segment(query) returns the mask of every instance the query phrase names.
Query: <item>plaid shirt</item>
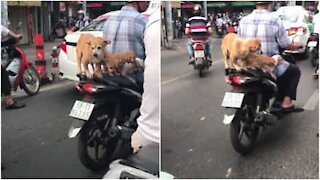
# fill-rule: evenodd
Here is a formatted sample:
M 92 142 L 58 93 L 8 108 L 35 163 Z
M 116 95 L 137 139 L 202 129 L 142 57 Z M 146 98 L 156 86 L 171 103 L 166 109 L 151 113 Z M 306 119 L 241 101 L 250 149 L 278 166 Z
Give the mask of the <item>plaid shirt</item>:
M 111 44 L 107 45 L 107 50 L 114 53 L 116 52 L 120 52 L 129 50 L 133 50 L 138 58 L 145 59 L 145 49 L 143 39 L 144 41 L 144 35 L 145 27 L 147 22 L 147 18 L 136 10 L 134 7 L 124 6 L 119 13 L 110 16 L 106 22 L 105 21 L 104 28 L 103 37 L 107 39 L 111 40 Z
M 240 37 L 245 38 L 250 38 L 255 37 L 261 40 L 261 47 L 262 53 L 268 56 L 271 56 L 279 54 L 279 50 L 278 46 L 285 48 L 291 44 L 286 31 L 282 23 L 282 21 L 267 10 L 253 10 L 252 13 L 242 18 L 239 24 L 239 28 L 238 33 Z M 282 75 L 288 67 L 289 63 L 283 60 L 282 63 L 278 64 L 276 68 L 276 76 L 278 77 Z

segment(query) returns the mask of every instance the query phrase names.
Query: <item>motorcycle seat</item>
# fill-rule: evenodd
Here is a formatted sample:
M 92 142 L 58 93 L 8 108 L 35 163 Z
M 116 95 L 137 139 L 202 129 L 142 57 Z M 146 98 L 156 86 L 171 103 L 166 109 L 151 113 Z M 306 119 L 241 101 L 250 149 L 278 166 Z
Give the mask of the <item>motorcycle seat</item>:
M 122 88 L 128 88 L 138 92 L 141 93 L 143 88 L 142 84 L 137 83 L 134 79 L 127 77 L 119 75 L 112 75 L 112 76 L 106 73 L 105 72 L 102 76 L 102 77 L 93 76 L 93 79 L 89 80 L 85 77 L 87 76 L 78 75 L 80 82 L 85 83 L 89 81 L 91 81 L 95 83 L 100 83 L 104 85 L 110 86 L 114 86 Z
M 261 70 L 262 69 L 253 69 L 241 70 L 239 71 L 235 69 L 226 69 L 226 74 L 227 76 L 235 74 L 238 74 L 247 76 L 256 77 L 258 78 L 271 80 L 272 82 L 276 82 L 276 80 L 270 73 L 266 73 Z
M 150 145 L 143 147 L 135 154 L 130 155 L 127 160 L 122 160 L 120 163 L 124 165 L 130 166 L 158 176 L 159 174 L 159 145 Z

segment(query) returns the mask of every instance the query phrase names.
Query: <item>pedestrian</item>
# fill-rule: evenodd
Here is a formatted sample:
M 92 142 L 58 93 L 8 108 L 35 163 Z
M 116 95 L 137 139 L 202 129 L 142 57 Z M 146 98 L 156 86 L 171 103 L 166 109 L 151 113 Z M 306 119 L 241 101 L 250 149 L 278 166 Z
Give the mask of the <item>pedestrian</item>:
M 1 94 L 5 96 L 4 97 L 5 109 L 16 109 L 25 107 L 25 104 L 17 102 L 18 101 L 14 100 L 11 94 L 11 89 L 12 89 L 8 73 L 5 68 L 1 64 Z M 1 46 L 6 46 L 4 45 L 12 44 L 12 42 L 16 42 L 23 37 L 22 36 L 21 34 L 16 34 L 8 29 L 2 25 L 1 26 Z
M 261 49 L 262 53 L 268 56 L 279 55 L 279 48 L 274 48 L 279 46 L 282 48 L 294 50 L 298 49 L 300 46 L 300 44 L 292 43 L 289 39 L 286 31 L 280 18 L 273 16 L 269 10 L 271 7 L 271 1 L 257 1 L 256 4 L 256 9 L 252 11 L 252 13 L 242 18 L 239 25 L 239 29 L 238 33 L 240 37 L 245 38 L 251 38 L 255 37 L 261 40 Z M 301 74 L 299 67 L 288 62 L 283 60 L 284 61 L 279 61 L 275 69 L 275 73 L 277 77 L 278 95 L 278 100 L 283 103 L 281 105 L 283 112 L 300 112 L 304 109 L 295 105 L 291 102 L 296 99 L 297 93 L 297 89 L 299 81 Z
M 144 60 L 146 56 L 145 55 L 145 47 L 143 39 L 144 39 L 145 28 L 147 23 L 147 18 L 140 12 L 144 12 L 147 8 L 150 2 L 146 1 L 128 1 L 125 6 L 122 7 L 119 13 L 110 15 L 107 21 L 105 22 L 104 27 L 103 37 L 106 39 L 111 40 L 111 44 L 106 47 L 106 51 L 113 53 L 126 51 L 130 50 L 134 51 L 136 57 Z M 136 74 L 131 74 L 133 78 L 140 82 L 143 82 L 143 72 L 139 72 Z

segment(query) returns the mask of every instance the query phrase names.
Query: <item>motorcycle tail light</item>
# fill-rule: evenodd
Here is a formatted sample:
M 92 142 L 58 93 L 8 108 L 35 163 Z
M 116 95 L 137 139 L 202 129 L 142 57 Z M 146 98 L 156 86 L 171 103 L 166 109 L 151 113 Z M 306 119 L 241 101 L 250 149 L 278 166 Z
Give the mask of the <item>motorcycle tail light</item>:
M 63 41 L 62 41 L 60 45 L 59 44 L 60 49 L 64 51 L 66 53 L 67 53 L 67 49 L 66 42 L 65 40 Z
M 309 40 L 312 41 L 317 41 L 317 37 L 314 35 L 310 35 Z
M 243 84 L 246 80 L 246 77 L 238 76 L 227 76 L 225 79 L 228 84 L 233 85 L 239 85 Z
M 196 50 L 203 50 L 204 49 L 202 44 L 196 44 L 195 49 Z
M 91 94 L 95 92 L 96 92 L 97 89 L 91 84 L 84 84 L 82 87 L 85 92 L 86 90 L 86 92 Z

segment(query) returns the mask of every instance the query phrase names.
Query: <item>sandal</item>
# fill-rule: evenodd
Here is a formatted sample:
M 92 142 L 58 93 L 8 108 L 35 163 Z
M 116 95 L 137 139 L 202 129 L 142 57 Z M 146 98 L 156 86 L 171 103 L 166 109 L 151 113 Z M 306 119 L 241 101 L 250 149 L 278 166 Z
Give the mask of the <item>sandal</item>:
M 291 106 L 286 108 L 282 108 L 282 110 L 285 114 L 286 113 L 296 112 L 296 113 L 304 111 L 304 109 L 300 107 L 293 105 Z
M 9 105 L 5 104 L 5 109 L 17 109 L 25 107 L 25 104 L 23 103 L 18 103 L 17 101 L 13 101 L 13 103 Z

